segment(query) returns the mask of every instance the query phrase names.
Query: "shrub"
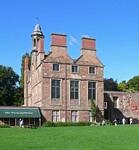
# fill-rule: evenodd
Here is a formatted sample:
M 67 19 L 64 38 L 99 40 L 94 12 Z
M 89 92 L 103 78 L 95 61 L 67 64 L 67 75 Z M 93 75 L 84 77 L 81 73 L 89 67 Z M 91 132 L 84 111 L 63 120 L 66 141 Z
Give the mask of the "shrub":
M 42 126 L 45 127 L 55 127 L 55 123 L 54 122 L 46 121 L 48 122 L 44 122 Z
M 10 126 L 6 124 L 0 124 L 0 128 L 10 128 Z
M 89 126 L 92 124 L 89 122 L 57 122 L 53 123 L 55 122 L 51 122 L 47 121 L 49 122 L 44 122 L 42 126 L 45 127 L 60 127 L 73 126 Z

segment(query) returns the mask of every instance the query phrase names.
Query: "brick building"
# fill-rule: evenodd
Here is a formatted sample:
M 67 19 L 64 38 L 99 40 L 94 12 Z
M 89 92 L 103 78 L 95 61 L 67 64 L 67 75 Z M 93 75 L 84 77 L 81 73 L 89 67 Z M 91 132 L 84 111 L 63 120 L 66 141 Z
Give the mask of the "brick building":
M 67 42 L 66 35 L 62 34 L 57 34 L 55 33 L 51 34 L 51 43 L 50 52 L 45 53 L 44 48 L 44 35 L 41 28 L 37 23 L 31 36 L 32 38 L 32 50 L 30 56 L 26 56 L 24 62 L 24 105 L 27 106 L 39 107 L 44 117 L 48 121 L 64 121 L 62 122 L 69 121 L 75 122 L 82 121 L 91 121 L 90 104 L 91 99 L 95 102 L 103 114 L 104 111 L 103 106 L 104 93 L 103 84 L 103 65 L 96 55 L 96 39 L 83 37 L 81 45 L 81 55 L 75 60 L 71 58 L 68 54 L 67 49 Z

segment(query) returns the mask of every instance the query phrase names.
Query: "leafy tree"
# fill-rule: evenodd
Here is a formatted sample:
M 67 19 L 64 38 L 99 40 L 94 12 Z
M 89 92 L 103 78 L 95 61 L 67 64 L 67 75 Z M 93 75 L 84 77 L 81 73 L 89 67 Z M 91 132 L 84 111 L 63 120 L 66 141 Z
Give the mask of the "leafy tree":
M 108 79 L 104 79 L 104 90 L 107 91 L 118 91 L 118 84 L 116 80 L 114 82 L 114 79 L 112 78 Z
M 23 88 L 19 86 L 19 87 L 16 88 L 14 98 L 14 105 L 19 106 L 21 106 L 23 104 L 24 98 L 24 92 Z
M 0 105 L 6 105 L 4 106 L 10 105 L 14 105 L 15 99 L 15 95 L 17 88 L 17 84 L 19 80 L 19 76 L 15 73 L 11 67 L 7 67 L 0 65 Z
M 91 101 L 91 107 L 92 119 L 95 123 L 97 118 L 97 117 L 99 113 L 99 110 L 98 105 L 97 107 L 95 103 L 92 99 Z
M 127 81 L 123 81 L 119 83 L 118 86 L 119 91 L 128 91 L 128 86 L 126 82 Z
M 127 86 L 128 85 L 130 91 L 139 91 L 139 76 L 135 76 L 127 82 Z

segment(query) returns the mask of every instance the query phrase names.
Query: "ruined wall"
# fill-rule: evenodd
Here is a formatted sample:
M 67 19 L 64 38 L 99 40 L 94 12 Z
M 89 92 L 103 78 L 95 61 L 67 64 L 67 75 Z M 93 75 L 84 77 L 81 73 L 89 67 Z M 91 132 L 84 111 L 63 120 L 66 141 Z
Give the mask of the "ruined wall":
M 118 118 L 120 121 L 123 117 L 127 118 L 127 122 L 127 124 L 129 120 L 128 120 L 129 118 L 133 118 L 133 122 L 135 123 L 139 122 L 139 93 L 135 93 L 121 92 L 115 92 L 112 91 L 108 92 L 103 93 L 105 94 L 104 101 L 107 102 L 107 109 L 105 109 L 105 112 L 108 112 L 108 116 L 107 116 L 110 120 L 114 120 L 114 118 Z

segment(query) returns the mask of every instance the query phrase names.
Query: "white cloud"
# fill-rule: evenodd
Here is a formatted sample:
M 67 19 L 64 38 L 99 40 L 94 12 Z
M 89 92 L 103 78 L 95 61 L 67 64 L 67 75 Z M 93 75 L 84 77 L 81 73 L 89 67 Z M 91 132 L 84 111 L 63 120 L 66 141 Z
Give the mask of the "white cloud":
M 89 38 L 91 36 L 87 35 L 82 35 L 82 37 Z
M 71 46 L 75 44 L 78 44 L 78 41 L 74 36 L 70 35 L 69 38 L 69 45 L 71 45 Z

